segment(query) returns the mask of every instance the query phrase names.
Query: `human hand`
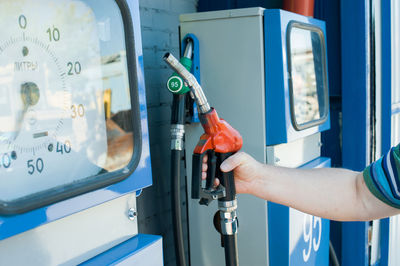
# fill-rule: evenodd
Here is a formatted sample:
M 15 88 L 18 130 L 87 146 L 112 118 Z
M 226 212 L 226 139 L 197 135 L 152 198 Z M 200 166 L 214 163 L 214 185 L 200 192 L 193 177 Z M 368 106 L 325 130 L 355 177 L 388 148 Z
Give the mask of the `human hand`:
M 255 188 L 255 184 L 260 177 L 260 173 L 262 173 L 262 169 L 263 165 L 246 153 L 242 152 L 238 152 L 226 159 L 221 165 L 221 171 L 226 172 L 234 171 L 236 193 L 247 193 L 252 194 Z M 208 157 L 205 155 L 203 160 L 202 171 L 202 180 L 206 179 L 207 175 L 206 171 L 208 167 L 207 164 Z M 214 185 L 218 186 L 221 182 L 216 178 Z

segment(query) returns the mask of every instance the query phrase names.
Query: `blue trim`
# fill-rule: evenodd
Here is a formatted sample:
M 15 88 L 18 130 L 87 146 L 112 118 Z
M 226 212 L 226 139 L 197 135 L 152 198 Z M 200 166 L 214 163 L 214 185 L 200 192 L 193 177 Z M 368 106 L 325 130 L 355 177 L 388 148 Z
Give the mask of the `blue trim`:
M 182 39 L 181 44 L 181 48 L 182 46 L 181 53 L 181 57 L 182 57 L 186 48 L 187 43 L 186 41 L 189 37 L 193 42 L 193 48 L 192 67 L 191 72 L 195 77 L 200 85 L 201 85 L 200 66 L 200 54 L 199 56 L 200 51 L 199 42 L 197 38 L 194 34 L 188 34 Z M 196 123 L 200 122 L 199 117 L 197 106 L 197 105 L 193 100 L 193 107 L 192 105 L 193 111 L 193 116 L 191 120 L 191 122 Z
M 342 260 L 341 265 L 346 266 L 355 266 L 353 265 L 362 266 L 368 266 L 369 262 L 368 260 L 369 256 L 368 248 L 368 222 L 343 222 L 342 225 Z
M 343 140 L 342 149 L 343 167 L 359 171 L 363 170 L 368 163 L 368 149 L 369 115 L 367 112 L 370 103 L 369 94 L 369 88 L 370 84 L 369 75 L 370 70 L 369 53 L 369 1 L 359 0 L 350 1 L 346 0 L 341 0 L 341 14 L 342 70 L 342 86 Z M 368 226 L 368 222 L 349 222 L 342 225 L 342 266 L 368 265 L 369 255 L 367 238 Z
M 369 119 L 367 111 L 369 108 L 370 101 L 368 96 L 370 63 L 368 54 L 369 50 L 368 46 L 369 40 L 368 34 L 369 30 L 369 16 L 366 10 L 366 1 L 360 0 L 355 1 L 341 0 L 342 44 L 342 94 L 343 130 L 343 148 L 342 152 L 343 160 L 343 167 L 360 171 L 364 169 L 367 164 L 367 133 L 369 130 Z
M 145 249 L 154 244 L 162 239 L 160 236 L 151 235 L 139 234 L 124 242 L 104 252 L 79 265 L 91 266 L 100 265 L 111 265 L 119 263 L 117 262 L 122 262 L 126 259 L 130 257 L 134 256 L 144 249 Z
M 382 98 L 381 109 L 382 115 L 381 119 L 382 127 L 381 136 L 382 154 L 388 152 L 391 147 L 391 119 L 393 112 L 392 108 L 391 89 L 391 80 L 392 76 L 391 71 L 392 71 L 391 66 L 392 61 L 391 56 L 391 1 L 381 1 L 381 53 L 382 60 L 381 67 L 382 67 L 381 74 L 381 94 Z M 381 219 L 380 246 L 381 258 L 380 265 L 388 265 L 389 249 L 389 240 L 390 236 L 389 234 L 390 218 Z M 396 167 L 392 170 L 397 171 Z
M 389 253 L 389 236 L 390 230 L 389 232 L 390 224 L 390 218 L 380 219 L 380 238 L 381 236 L 380 243 L 380 265 L 384 266 L 388 265 Z
M 332 159 L 332 165 L 335 167 L 340 167 L 342 163 L 341 152 L 341 79 L 341 54 L 340 11 L 340 1 L 324 0 L 315 0 L 314 14 L 315 18 L 322 20 L 326 22 L 328 53 L 329 84 L 330 102 L 330 107 L 331 129 L 322 133 L 321 135 L 321 139 L 324 144 L 321 149 L 321 155 L 329 157 Z
M 265 91 L 266 103 L 265 107 L 267 118 L 266 116 L 267 131 L 268 133 L 270 128 L 280 132 L 286 132 L 285 117 L 290 117 L 288 102 L 286 105 L 285 102 L 285 98 L 289 99 L 287 83 L 287 71 L 283 71 L 285 69 L 285 63 L 281 58 L 286 58 L 286 41 L 282 40 L 282 35 L 281 31 L 285 29 L 287 25 L 282 25 L 281 22 L 280 14 L 274 10 L 269 11 L 268 15 L 266 9 L 264 17 L 264 28 L 265 32 L 264 36 L 265 52 L 265 73 L 266 93 Z M 276 138 L 272 135 L 267 133 L 267 145 L 278 143 L 287 142 L 287 137 L 285 133 L 282 137 L 284 139 Z M 273 102 L 276 102 L 278 106 L 272 105 L 269 99 L 273 99 Z M 277 111 L 276 107 L 284 108 L 284 110 Z M 269 40 L 281 40 L 279 41 L 267 41 Z M 285 95 L 285 91 L 287 91 L 287 95 Z
M 329 158 L 323 157 L 319 157 L 297 168 L 305 169 L 320 168 L 327 168 L 331 167 L 331 159 Z
M 130 40 L 134 45 L 135 50 L 138 82 L 137 86 L 139 93 L 140 115 L 142 131 L 142 154 L 138 165 L 134 173 L 124 180 L 113 185 L 84 194 L 38 209 L 18 215 L 8 216 L 0 216 L 0 240 L 7 238 L 42 225 L 62 218 L 103 203 L 117 198 L 124 195 L 152 185 L 152 178 L 147 117 L 147 111 L 145 91 L 141 34 L 139 11 L 139 5 L 137 0 L 127 0 L 127 2 L 132 20 L 134 39 Z
M 315 133 L 324 131 L 330 129 L 330 116 L 329 112 L 326 120 L 321 124 L 301 130 L 296 130 L 292 122 L 290 106 L 290 95 L 287 54 L 287 35 L 288 25 L 292 22 L 298 22 L 314 26 L 318 28 L 323 32 L 325 45 L 325 58 L 327 58 L 327 47 L 325 22 L 285 11 L 273 9 L 266 9 L 264 12 L 264 28 L 265 32 L 264 36 L 265 54 L 265 84 L 266 88 L 265 93 L 266 125 L 267 129 L 266 140 L 267 145 L 273 145 L 290 142 L 310 135 Z M 326 71 L 328 76 L 328 66 L 326 61 Z M 329 88 L 329 79 L 327 85 Z M 329 111 L 329 102 L 328 107 Z
M 315 18 L 322 20 L 326 22 L 326 36 L 328 48 L 328 52 L 329 86 L 329 91 L 331 96 L 341 96 L 341 56 L 340 38 L 341 40 L 340 31 L 340 1 L 324 0 L 316 0 L 315 3 L 314 13 Z
M 382 64 L 381 78 L 382 76 L 381 85 L 382 89 L 381 93 L 382 99 L 381 108 L 382 115 L 381 119 L 382 127 L 382 137 L 381 141 L 382 145 L 382 154 L 387 153 L 391 147 L 391 116 L 392 112 L 391 85 L 391 62 L 391 18 L 390 1 L 381 1 L 381 44 L 381 56 Z
M 290 208 L 282 205 L 271 202 L 268 202 L 267 206 L 268 210 L 268 233 L 269 265 L 273 266 L 298 265 L 303 261 L 303 257 L 299 256 L 303 249 L 301 240 L 298 243 L 291 253 L 289 249 L 290 241 L 299 241 L 293 238 L 293 234 L 290 234 Z M 329 237 L 330 227 L 329 220 L 321 219 L 323 230 L 321 236 L 321 246 L 317 253 L 313 253 L 308 264 L 313 265 L 328 265 L 329 257 L 328 255 L 329 251 Z M 330 158 L 320 157 L 298 167 L 304 169 L 330 167 Z
M 289 265 L 289 240 L 289 208 L 285 206 L 271 202 L 267 202 L 268 214 L 268 236 L 269 266 L 282 266 Z

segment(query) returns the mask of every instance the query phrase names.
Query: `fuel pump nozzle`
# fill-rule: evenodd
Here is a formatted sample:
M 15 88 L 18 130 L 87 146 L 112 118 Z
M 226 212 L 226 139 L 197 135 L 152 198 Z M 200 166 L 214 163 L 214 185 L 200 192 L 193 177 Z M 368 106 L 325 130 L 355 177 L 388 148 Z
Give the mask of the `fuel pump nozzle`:
M 167 63 L 174 71 L 180 75 L 187 84 L 191 91 L 191 96 L 193 97 L 197 104 L 199 109 L 200 114 L 208 113 L 211 109 L 201 87 L 194 76 L 171 54 L 167 52 L 164 56 L 164 59 Z
M 225 253 L 226 265 L 238 265 L 237 242 L 238 219 L 236 214 L 237 204 L 233 172 L 224 173 L 220 170 L 220 166 L 223 161 L 231 155 L 240 150 L 242 146 L 242 138 L 240 134 L 224 120 L 220 119 L 215 109 L 210 106 L 201 87 L 194 76 L 171 54 L 166 53 L 164 59 L 175 72 L 179 74 L 187 84 L 191 91 L 191 95 L 197 104 L 200 116 L 200 121 L 204 130 L 204 132 L 194 150 L 193 156 L 192 173 L 192 199 L 200 199 L 200 204 L 207 205 L 214 199 L 218 199 L 218 206 L 220 217 L 220 226 L 221 242 L 225 249 Z M 203 187 L 202 180 L 202 167 L 204 155 L 208 155 L 208 166 L 206 183 Z M 220 181 L 220 185 L 215 188 L 214 183 L 216 176 Z

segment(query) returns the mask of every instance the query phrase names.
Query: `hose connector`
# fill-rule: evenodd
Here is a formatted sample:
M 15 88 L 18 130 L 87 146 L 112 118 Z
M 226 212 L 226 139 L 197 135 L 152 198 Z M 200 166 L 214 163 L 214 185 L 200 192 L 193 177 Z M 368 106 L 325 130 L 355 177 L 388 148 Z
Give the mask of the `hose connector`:
M 230 201 L 220 201 L 218 202 L 218 206 L 220 214 L 221 222 L 221 234 L 224 235 L 233 235 L 237 234 L 238 230 L 238 226 L 237 211 L 236 213 L 237 207 L 237 199 Z
M 182 151 L 184 148 L 184 133 L 185 135 L 184 125 L 177 124 L 173 124 L 172 126 L 171 124 L 171 150 L 178 150 Z

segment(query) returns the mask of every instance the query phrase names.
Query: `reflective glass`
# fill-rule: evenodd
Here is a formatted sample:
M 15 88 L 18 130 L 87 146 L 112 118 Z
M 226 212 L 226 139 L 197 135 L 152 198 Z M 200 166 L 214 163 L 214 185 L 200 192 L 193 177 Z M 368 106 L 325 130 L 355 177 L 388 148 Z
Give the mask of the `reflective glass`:
M 37 193 L 42 194 L 42 198 L 96 183 L 100 175 L 125 168 L 131 160 L 134 150 L 134 126 L 132 116 L 124 27 L 121 11 L 115 1 L 101 1 L 89 0 L 85 1 L 57 0 L 2 0 L 0 4 L 0 116 L 0 201 L 5 202 L 17 200 Z
M 311 122 L 316 122 L 321 120 L 327 116 L 327 108 L 326 95 L 327 93 L 325 51 L 324 42 L 321 31 L 311 28 L 306 28 L 294 26 L 289 30 L 290 62 L 291 85 L 292 107 L 292 112 L 294 113 L 295 125 L 301 129 L 307 124 L 311 125 Z

